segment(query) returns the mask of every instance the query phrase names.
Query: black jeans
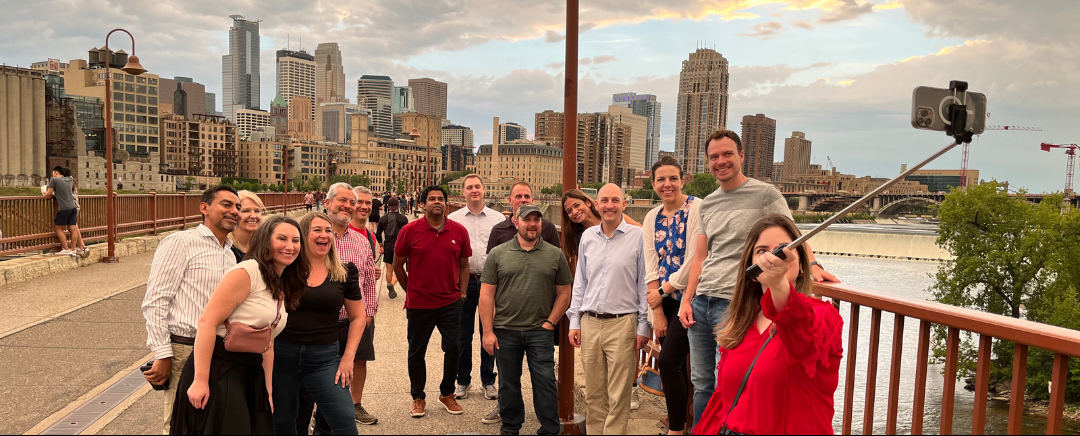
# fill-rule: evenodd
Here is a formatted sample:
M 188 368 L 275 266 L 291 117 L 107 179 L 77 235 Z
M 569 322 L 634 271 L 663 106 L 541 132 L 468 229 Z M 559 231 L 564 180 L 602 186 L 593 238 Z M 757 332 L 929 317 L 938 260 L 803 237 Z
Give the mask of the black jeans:
M 348 389 L 334 382 L 340 360 L 338 343 L 327 345 L 298 345 L 280 339 L 275 341 L 275 354 L 273 388 L 275 430 L 277 434 L 294 434 L 300 406 L 300 390 L 303 386 L 316 401 L 331 427 L 333 434 L 358 434 L 353 417 L 352 400 Z M 303 434 L 307 434 L 305 427 Z
M 554 349 L 553 342 L 555 331 L 541 330 L 524 332 L 501 329 L 494 329 L 500 347 L 496 351 L 496 357 L 501 374 L 499 378 L 499 404 L 502 421 L 501 432 L 518 433 L 525 420 L 525 408 L 522 392 L 521 378 L 522 374 L 522 358 L 526 359 L 530 370 L 533 392 L 534 409 L 541 426 L 538 434 L 558 434 L 560 430 L 560 422 L 558 414 L 558 394 L 555 373 Z
M 463 304 L 460 328 L 460 354 L 457 378 L 458 385 L 468 386 L 471 384 L 473 363 L 472 357 L 474 332 L 479 329 L 482 337 L 482 324 L 477 321 L 476 310 L 477 312 L 481 284 L 478 278 L 470 278 L 469 286 L 467 290 L 467 297 Z M 480 354 L 481 359 L 480 370 L 481 382 L 483 386 L 495 385 L 497 378 L 495 371 L 495 356 L 489 354 L 481 348 Z
M 308 434 L 313 412 L 315 413 L 314 435 L 330 435 L 332 431 L 323 414 L 321 409 L 315 412 L 315 401 L 307 390 L 302 385 L 300 390 L 299 413 L 296 422 L 297 435 L 304 435 Z M 338 357 L 343 356 L 347 342 L 350 323 L 348 320 L 339 322 L 339 328 Z
M 459 300 L 445 307 L 434 309 L 407 309 L 408 369 L 411 386 L 412 399 L 426 399 L 425 388 L 427 379 L 426 356 L 428 345 L 434 330 L 438 327 L 442 340 L 442 349 L 444 353 L 443 376 L 440 386 L 440 396 L 453 395 L 455 388 L 454 384 L 458 369 L 458 363 L 460 356 L 459 330 L 461 320 L 462 302 Z
M 688 391 L 690 384 L 690 379 L 687 367 L 690 347 L 687 332 L 677 316 L 680 302 L 672 298 L 664 298 L 663 303 L 664 312 L 668 319 L 668 330 L 666 336 L 663 340 L 660 354 L 658 358 L 658 367 L 664 391 L 668 414 L 669 429 L 673 431 L 684 431 L 686 426 L 688 407 Z

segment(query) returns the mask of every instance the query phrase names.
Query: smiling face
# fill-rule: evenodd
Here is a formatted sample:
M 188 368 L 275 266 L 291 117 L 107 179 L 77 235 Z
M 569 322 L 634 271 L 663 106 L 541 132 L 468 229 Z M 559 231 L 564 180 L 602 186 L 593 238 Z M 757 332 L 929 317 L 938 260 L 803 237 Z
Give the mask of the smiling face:
M 239 226 L 237 230 L 242 230 L 253 233 L 255 232 L 262 221 L 262 210 L 252 199 L 245 199 L 241 201 L 240 218 Z
M 271 239 L 271 248 L 275 264 L 281 269 L 293 263 L 297 258 L 301 251 L 301 238 L 299 230 L 295 226 L 285 223 L 279 223 L 273 231 Z
M 218 228 L 227 232 L 231 232 L 236 229 L 240 221 L 240 211 L 241 205 L 237 195 L 225 190 L 216 193 L 214 200 L 211 204 L 200 203 L 200 211 L 204 216 L 204 221 L 208 226 Z
M 519 236 L 529 243 L 535 242 L 539 239 L 543 221 L 541 214 L 533 212 L 527 215 L 527 216 L 519 218 L 517 227 Z
M 793 240 L 786 230 L 780 227 L 772 227 L 763 231 L 760 235 L 754 247 L 754 257 L 755 261 L 762 255 L 772 251 L 777 248 L 781 244 L 790 244 Z M 786 276 L 789 282 L 795 283 L 798 277 L 801 263 L 798 254 L 794 254 L 789 259 L 791 262 Z
M 352 219 L 352 215 L 357 203 L 357 197 L 353 190 L 345 187 L 339 187 L 333 198 L 328 198 L 326 202 L 332 224 L 341 227 L 347 226 Z
M 564 204 L 564 210 L 571 221 L 577 224 L 581 224 L 593 214 L 593 203 L 590 201 L 586 201 L 570 196 Z
M 623 221 L 623 215 L 626 205 L 624 192 L 616 185 L 608 184 L 601 189 L 598 194 L 597 206 L 604 224 L 611 226 L 617 226 Z
M 354 217 L 362 221 L 367 221 L 372 211 L 372 198 L 371 194 L 363 193 L 356 193 L 357 197 L 357 200 L 354 213 Z
M 334 232 L 331 223 L 324 219 L 320 218 L 314 218 L 311 222 L 305 241 L 308 248 L 308 259 L 322 259 L 328 255 L 334 243 Z
M 658 194 L 662 200 L 666 202 L 673 201 L 679 197 L 682 191 L 684 184 L 684 180 L 681 175 L 681 171 L 677 167 L 668 165 L 657 168 L 653 175 L 653 188 Z
M 744 154 L 738 151 L 738 146 L 731 138 L 724 138 L 723 139 L 710 141 L 708 145 L 708 166 L 711 172 L 718 181 L 722 184 L 732 180 L 741 175 Z

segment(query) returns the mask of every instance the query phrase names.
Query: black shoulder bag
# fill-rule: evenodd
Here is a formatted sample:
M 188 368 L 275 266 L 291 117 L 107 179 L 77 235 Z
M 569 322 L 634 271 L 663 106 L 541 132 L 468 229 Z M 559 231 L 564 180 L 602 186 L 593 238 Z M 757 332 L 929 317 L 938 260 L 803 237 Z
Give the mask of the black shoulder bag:
M 737 435 L 741 433 L 730 432 L 727 427 L 726 422 L 730 417 L 731 413 L 736 406 L 746 386 L 753 369 L 759 357 L 775 335 L 776 331 L 772 329 L 771 323 L 769 329 L 770 327 L 771 332 L 752 362 L 747 371 L 743 379 L 734 399 L 727 415 L 725 418 L 725 422 L 719 434 L 722 435 Z M 756 328 L 752 326 L 751 328 Z

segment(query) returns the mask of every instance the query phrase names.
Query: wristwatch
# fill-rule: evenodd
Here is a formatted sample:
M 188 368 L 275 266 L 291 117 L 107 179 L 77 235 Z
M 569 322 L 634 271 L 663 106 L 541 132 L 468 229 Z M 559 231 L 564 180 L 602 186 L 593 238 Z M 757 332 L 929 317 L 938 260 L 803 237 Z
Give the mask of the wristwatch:
M 817 266 L 821 268 L 823 270 L 825 270 L 824 266 L 819 262 L 817 261 L 815 261 L 810 264 L 811 266 L 811 267 L 816 265 Z

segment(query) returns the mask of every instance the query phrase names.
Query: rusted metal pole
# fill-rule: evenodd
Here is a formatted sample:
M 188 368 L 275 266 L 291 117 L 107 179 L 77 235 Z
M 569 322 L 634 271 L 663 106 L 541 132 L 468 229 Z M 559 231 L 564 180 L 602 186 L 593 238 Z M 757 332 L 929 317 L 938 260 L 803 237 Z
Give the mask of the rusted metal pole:
M 578 43 L 579 0 L 567 0 L 567 10 L 564 102 L 563 179 L 562 177 L 563 192 L 577 188 L 577 139 Z M 560 337 L 558 387 L 560 420 L 563 426 L 563 434 L 582 434 L 579 425 L 585 420 L 575 413 L 575 349 L 568 341 L 569 320 L 564 317 L 559 330 Z

